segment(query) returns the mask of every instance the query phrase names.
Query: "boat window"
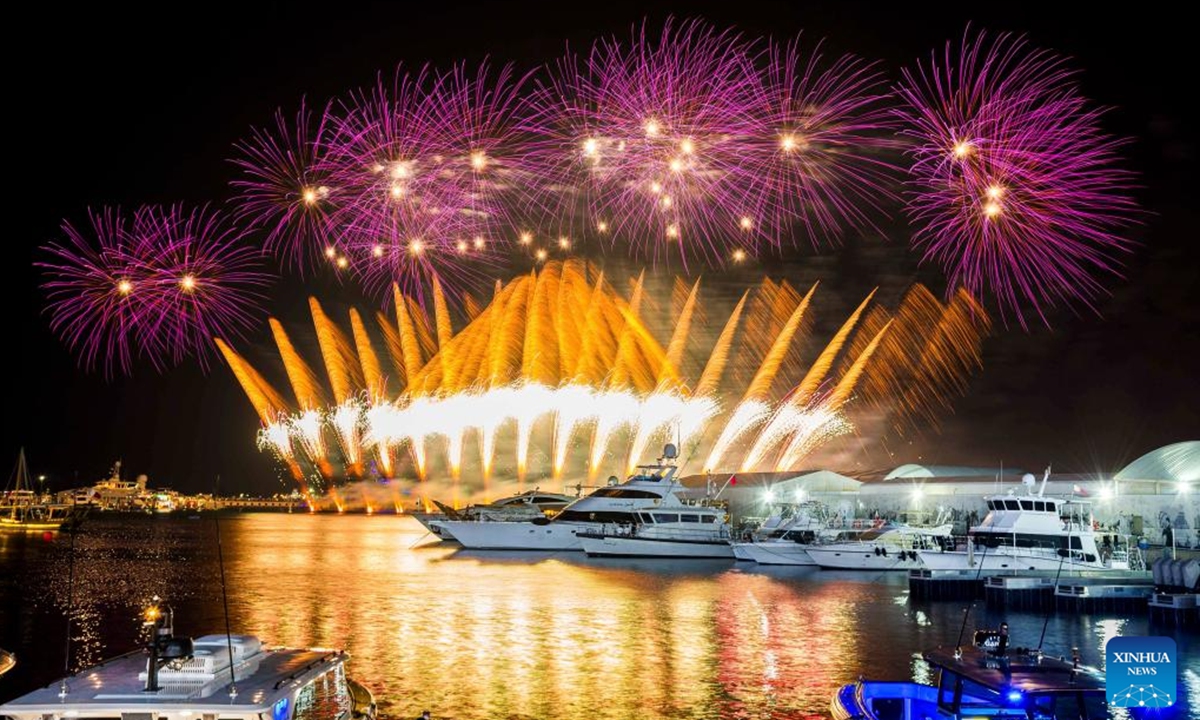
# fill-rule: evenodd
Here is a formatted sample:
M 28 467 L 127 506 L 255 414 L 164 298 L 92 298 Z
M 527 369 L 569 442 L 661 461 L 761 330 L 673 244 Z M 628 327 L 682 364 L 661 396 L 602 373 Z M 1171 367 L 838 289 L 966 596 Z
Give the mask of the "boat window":
M 684 514 L 680 516 L 680 521 L 686 523 L 699 523 L 700 519 L 698 515 L 692 514 Z
M 1035 511 L 1044 512 L 1046 508 L 1046 503 L 1042 501 L 1034 501 L 1034 507 Z
M 996 707 L 1000 702 L 1000 695 L 999 691 L 963 677 L 960 703 L 960 707 L 965 708 L 975 706 Z
M 596 497 L 625 498 L 644 498 L 657 499 L 661 497 L 659 494 L 649 491 L 626 488 L 602 488 L 595 491 L 592 495 Z
M 1034 696 L 1032 704 L 1034 713 L 1039 717 L 1076 718 L 1100 719 L 1109 717 L 1105 693 L 1086 693 L 1082 694 L 1073 692 L 1042 694 Z
M 990 500 L 986 502 L 986 503 L 988 510 L 994 510 L 995 508 L 994 503 Z
M 1082 549 L 1082 545 L 1081 538 L 1077 536 L 1072 536 L 1070 539 L 1070 545 L 1071 549 Z
M 716 516 L 710 515 L 701 516 L 701 523 L 715 523 L 717 519 Z
M 1005 506 L 1007 510 L 1019 510 L 1019 505 L 1018 501 L 1014 500 L 1005 500 Z
M 654 513 L 653 516 L 656 523 L 668 523 L 679 522 L 679 515 L 667 513 Z
M 1020 500 L 1021 509 L 1029 511 L 1034 509 L 1034 502 L 1031 500 Z
M 956 674 L 943 670 L 940 677 L 938 701 L 939 705 L 946 708 L 952 708 L 954 704 L 954 699 L 956 687 L 959 678 Z
M 348 716 L 353 706 L 345 680 L 344 670 L 340 664 L 315 678 L 298 691 L 295 697 L 293 720 L 319 720 Z
M 633 523 L 636 519 L 636 515 L 628 512 L 620 512 L 565 510 L 555 517 L 555 521 L 589 522 L 606 523 Z
M 553 496 L 538 496 L 532 501 L 539 504 L 548 503 L 561 503 L 565 501 L 561 498 Z

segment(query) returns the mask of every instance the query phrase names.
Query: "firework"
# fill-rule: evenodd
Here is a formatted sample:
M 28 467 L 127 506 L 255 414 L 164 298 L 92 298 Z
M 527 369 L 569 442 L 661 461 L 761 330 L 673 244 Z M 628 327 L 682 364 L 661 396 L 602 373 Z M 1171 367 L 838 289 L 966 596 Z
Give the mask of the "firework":
M 1025 328 L 1028 314 L 1047 322 L 1046 311 L 1059 304 L 1091 306 L 1094 299 L 1106 291 L 1098 276 L 1118 272 L 1120 256 L 1129 247 L 1120 230 L 1132 221 L 1136 208 L 1128 193 L 1130 174 L 1118 168 L 1116 151 L 1122 143 L 1101 131 L 1102 110 L 1092 107 L 1080 93 L 1068 63 L 1059 55 L 1031 47 L 1024 38 L 1003 35 L 993 39 L 968 34 L 957 49 L 948 43 L 943 55 L 906 72 L 897 91 L 906 105 L 899 111 L 914 141 L 908 209 L 915 224 L 914 246 L 945 269 L 953 286 L 960 285 L 976 294 L 987 289 L 995 296 L 1004 318 L 1013 317 Z
M 339 201 L 333 219 L 332 259 L 354 270 L 370 288 L 383 289 L 396 282 L 407 292 L 414 292 L 437 274 L 450 290 L 458 290 L 481 277 L 477 269 L 508 243 L 514 195 L 527 173 L 517 139 L 517 117 L 525 102 L 520 92 L 526 80 L 505 67 L 494 74 L 486 63 L 472 75 L 461 65 L 440 76 L 427 69 L 411 75 L 398 68 L 390 85 L 380 79 L 372 89 L 353 93 L 331 113 L 332 136 L 329 163 L 332 175 L 331 186 Z
M 236 218 L 248 227 L 263 230 L 265 234 L 264 246 L 302 274 L 328 258 L 327 251 L 330 245 L 331 217 L 338 199 L 332 192 L 329 166 L 326 160 L 327 147 L 326 112 L 315 113 L 303 103 L 292 121 L 281 111 L 276 113 L 272 127 L 253 129 L 249 138 L 234 146 L 238 154 L 232 161 L 242 172 L 242 176 L 231 183 L 236 191 Z
M 536 207 L 551 207 L 551 217 L 572 218 L 571 232 L 628 244 L 635 253 L 649 258 L 694 257 L 717 263 L 745 259 L 748 247 L 790 245 L 798 228 L 814 245 L 837 236 L 846 226 L 865 224 L 868 212 L 883 197 L 891 166 L 878 152 L 889 145 L 882 136 L 892 124 L 882 104 L 881 76 L 873 65 L 848 57 L 827 64 L 818 52 L 803 57 L 797 42 L 769 46 L 693 21 L 678 25 L 668 22 L 657 38 L 644 25 L 626 42 L 610 39 L 597 42 L 586 59 L 569 56 L 552 68 L 549 80 L 537 95 L 539 109 L 530 126 L 537 139 L 530 148 L 549 178 L 548 189 L 533 201 Z
M 208 208 L 186 210 L 180 206 L 165 208 L 151 206 L 138 211 L 134 221 L 134 234 L 142 244 L 139 254 L 146 257 L 150 280 L 147 330 L 176 363 L 188 356 L 194 356 L 205 368 L 214 348 L 213 337 L 240 337 L 259 322 L 265 297 L 262 290 L 273 278 L 264 270 L 260 251 L 247 243 L 243 232 Z
M 595 43 L 586 59 L 570 55 L 556 63 L 538 97 L 540 111 L 532 125 L 537 140 L 532 149 L 548 178 L 548 192 L 534 200 L 538 207 L 550 206 L 550 216 L 572 221 L 568 231 L 628 244 L 635 253 L 649 258 L 696 257 L 720 262 L 726 257 L 727 238 L 744 238 L 737 221 L 747 210 L 738 206 L 741 193 L 732 187 L 732 179 L 742 161 L 742 138 L 753 131 L 747 113 L 753 100 L 756 77 L 750 45 L 732 32 L 719 32 L 700 22 L 667 23 L 656 39 L 644 24 L 625 42 L 613 38 Z
M 107 376 L 118 370 L 129 373 L 135 356 L 144 358 L 159 370 L 192 355 L 204 366 L 215 349 L 210 342 L 214 336 L 241 337 L 260 314 L 261 288 L 271 277 L 261 270 L 261 255 L 243 243 L 243 236 L 206 207 L 189 212 L 179 208 L 144 207 L 128 219 L 112 208 L 90 215 L 90 235 L 65 222 L 62 227 L 65 241 L 51 243 L 44 248 L 50 258 L 36 263 L 44 272 L 51 327 L 77 355 L 86 369 L 102 368 Z
M 737 166 L 736 183 L 745 193 L 740 203 L 747 210 L 738 219 L 738 230 L 779 246 L 788 244 L 788 232 L 798 227 L 814 247 L 836 240 L 846 227 L 870 226 L 872 211 L 879 211 L 881 201 L 889 199 L 897 170 L 885 152 L 893 148 L 895 123 L 885 103 L 886 89 L 878 66 L 849 55 L 827 61 L 818 46 L 805 55 L 798 39 L 769 47 L 765 55 L 766 66 L 751 115 L 756 124 L 745 143 L 746 160 Z
M 799 466 L 809 454 L 855 427 L 848 413 L 863 386 L 870 410 L 916 402 L 946 397 L 974 367 L 963 360 L 976 348 L 987 324 L 964 322 L 961 304 L 942 305 L 925 290 L 918 291 L 921 313 L 900 310 L 903 323 L 871 320 L 869 295 L 801 375 L 802 362 L 785 362 L 807 325 L 816 286 L 802 296 L 784 283 L 765 282 L 752 293 L 784 318 L 760 352 L 747 343 L 734 344 L 747 297 L 740 298 L 712 345 L 695 381 L 681 359 L 696 342 L 699 284 L 691 284 L 666 322 L 646 315 L 652 291 L 644 278 L 634 279 L 625 297 L 594 267 L 578 261 L 556 262 L 500 286 L 493 300 L 456 333 L 444 317 L 443 330 L 424 339 L 417 328 L 440 324 L 415 301 L 398 296 L 396 317 L 378 316 L 384 342 L 377 345 L 357 311 L 349 314 L 353 343 L 312 300 L 318 347 L 332 393 L 325 392 L 277 322 L 272 325 L 296 403 L 286 402 L 233 350 L 224 351 L 233 371 L 265 423 L 260 442 L 294 468 L 309 468 L 306 481 L 318 485 L 336 477 L 372 474 L 398 478 L 405 449 L 418 478 L 445 473 L 455 498 L 470 466 L 478 467 L 481 496 L 488 494 L 497 466 L 510 469 L 519 485 L 531 473 L 564 481 L 573 468 L 593 481 L 608 466 L 625 471 L 644 459 L 657 441 L 677 441 L 688 456 L 701 456 L 706 471 L 786 469 Z M 385 395 L 379 392 L 383 375 L 403 379 L 403 387 Z M 725 366 L 751 365 L 752 379 L 742 384 Z M 665 346 L 651 329 L 657 325 L 674 328 Z M 931 338 L 915 337 L 918 322 L 936 327 Z M 883 345 L 894 325 L 905 329 L 891 345 Z M 742 386 L 741 402 L 729 403 L 730 390 Z
M 62 224 L 63 241 L 51 243 L 44 248 L 50 257 L 38 263 L 47 276 L 42 286 L 47 293 L 51 328 L 78 356 L 81 364 L 89 370 L 101 367 L 107 376 L 118 370 L 129 373 L 133 356 L 139 353 L 138 339 L 144 336 L 143 326 L 152 304 L 147 293 L 141 292 L 151 285 L 148 266 L 138 254 L 141 245 L 130 241 L 130 221 L 114 209 L 105 209 L 99 212 L 89 213 L 89 228 L 78 228 L 67 221 Z

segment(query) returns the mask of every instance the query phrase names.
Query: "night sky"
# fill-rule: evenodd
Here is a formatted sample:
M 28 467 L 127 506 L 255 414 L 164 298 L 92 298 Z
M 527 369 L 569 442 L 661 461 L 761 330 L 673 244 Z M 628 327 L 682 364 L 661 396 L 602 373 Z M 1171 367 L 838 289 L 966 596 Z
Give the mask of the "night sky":
M 272 492 L 285 488 L 273 459 L 253 446 L 258 420 L 223 363 L 204 373 L 191 361 L 163 374 L 140 365 L 131 380 L 84 373 L 48 329 L 34 263 L 37 247 L 56 236 L 61 219 L 83 220 L 88 206 L 217 201 L 228 198 L 231 146 L 254 124 L 265 124 L 278 106 L 293 110 L 303 95 L 319 102 L 372 81 L 377 70 L 491 58 L 529 68 L 609 32 L 623 34 L 642 17 L 697 16 L 756 35 L 825 37 L 832 52 L 853 51 L 885 62 L 894 78 L 900 67 L 961 36 L 965 26 L 1027 32 L 1035 43 L 1074 57 L 1087 96 L 1113 109 L 1104 122 L 1113 133 L 1131 138 L 1127 166 L 1139 173 L 1145 225 L 1130 232 L 1139 244 L 1096 315 L 1053 314 L 1053 329 L 998 329 L 985 346 L 984 366 L 938 434 L 853 460 L 857 467 L 884 467 L 906 461 L 1041 467 L 1052 461 L 1057 470 L 1113 470 L 1161 444 L 1200 438 L 1200 254 L 1195 221 L 1195 115 L 1194 36 L 1173 13 L 1131 3 L 1115 14 L 1090 6 L 1060 11 L 1051 3 L 964 3 L 948 9 L 911 3 L 759 3 L 749 1 L 717 3 L 578 3 L 454 5 L 265 4 L 255 8 L 198 4 L 158 14 L 95 6 L 76 11 L 45 2 L 26 8 L 6 51 L 10 173 L 8 180 L 10 298 L 15 302 L 16 332 L 10 334 L 8 400 L 0 457 L 11 463 L 24 445 L 34 474 L 47 473 L 55 487 L 94 482 L 120 456 L 130 473 L 149 473 L 152 484 L 206 492 L 220 473 L 224 491 Z M 824 259 L 829 283 L 855 289 L 875 283 L 871 259 L 886 258 L 892 273 L 938 285 L 937 268 L 917 266 L 898 230 L 880 253 L 853 239 Z M 372 308 L 352 287 L 286 278 L 269 309 L 284 317 L 301 317 L 306 294 Z M 265 320 L 242 349 L 267 348 Z

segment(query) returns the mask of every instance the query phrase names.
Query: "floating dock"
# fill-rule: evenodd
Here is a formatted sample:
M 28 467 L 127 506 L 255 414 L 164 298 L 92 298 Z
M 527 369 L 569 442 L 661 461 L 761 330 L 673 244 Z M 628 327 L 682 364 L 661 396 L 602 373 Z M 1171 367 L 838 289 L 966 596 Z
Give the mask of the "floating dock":
M 1091 571 L 1063 576 L 1054 571 L 1025 571 L 1018 573 L 981 575 L 975 571 L 945 570 L 910 570 L 909 583 L 911 597 L 922 600 L 958 600 L 984 598 L 988 604 L 1026 610 L 1041 610 L 1055 607 L 1073 611 L 1106 610 L 1143 610 L 1154 591 L 1153 579 L 1149 573 L 1132 573 L 1124 571 Z
M 1155 593 L 1148 599 L 1148 604 L 1151 620 L 1164 622 L 1170 624 L 1190 625 L 1200 623 L 1200 594 L 1192 593 Z

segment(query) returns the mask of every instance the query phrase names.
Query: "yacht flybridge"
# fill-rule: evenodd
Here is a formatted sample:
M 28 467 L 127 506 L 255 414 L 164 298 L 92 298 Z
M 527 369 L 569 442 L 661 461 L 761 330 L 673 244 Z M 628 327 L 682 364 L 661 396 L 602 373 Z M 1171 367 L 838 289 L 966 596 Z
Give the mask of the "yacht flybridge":
M 657 463 L 640 466 L 623 484 L 611 477 L 608 485 L 574 501 L 552 518 L 520 522 L 483 522 L 472 520 L 449 520 L 440 522 L 443 528 L 468 549 L 552 551 L 583 550 L 580 532 L 602 532 L 605 525 L 633 525 L 639 523 L 639 513 L 646 511 L 657 513 L 696 513 L 696 506 L 688 505 L 675 494 L 684 488 L 676 479 L 678 468 L 675 462 L 677 451 L 674 445 L 667 444 Z
M 345 676 L 346 653 L 339 650 L 266 648 L 258 638 L 246 635 L 209 635 L 194 639 L 172 635 L 170 614 L 153 606 L 146 611 L 147 625 L 153 626 L 152 639 L 147 648 L 116 657 L 1 705 L 0 716 L 16 720 L 103 719 L 120 718 L 193 717 L 199 720 L 374 720 L 375 704 L 370 692 Z
M 1097 546 L 1089 502 L 1073 499 L 1046 497 L 1044 492 L 1049 473 L 1047 469 L 1039 492 L 1033 493 L 1034 477 L 1027 474 L 1022 480 L 1028 491 L 1023 495 L 1011 493 L 986 498 L 988 513 L 978 526 L 970 528 L 966 548 L 962 550 L 927 550 L 918 552 L 925 568 L 1003 572 L 1015 570 L 1056 570 L 1129 569 L 1128 557 L 1115 553 L 1106 558 Z
M 604 524 L 599 530 L 587 530 L 576 533 L 584 551 L 590 556 L 631 557 L 714 558 L 734 558 L 726 510 L 722 507 L 701 502 L 681 508 L 671 507 L 663 509 L 645 510 L 635 513 L 633 523 Z

